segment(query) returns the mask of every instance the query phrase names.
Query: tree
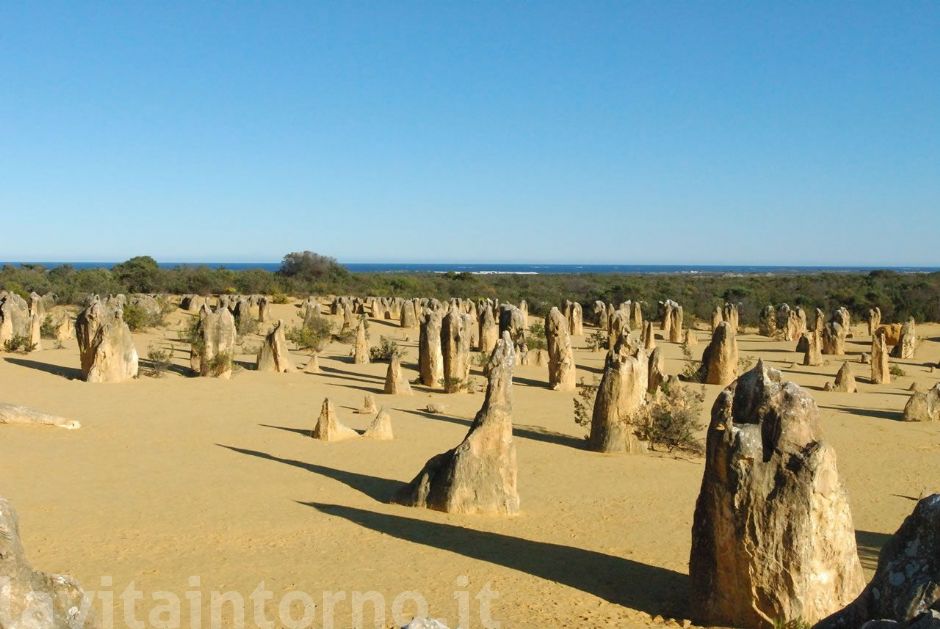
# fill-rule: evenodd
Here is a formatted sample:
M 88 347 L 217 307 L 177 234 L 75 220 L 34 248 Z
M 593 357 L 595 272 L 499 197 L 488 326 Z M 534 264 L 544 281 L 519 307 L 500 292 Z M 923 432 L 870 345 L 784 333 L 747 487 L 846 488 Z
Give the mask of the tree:
M 129 293 L 146 293 L 158 291 L 160 282 L 160 270 L 157 262 L 151 256 L 137 256 L 114 266 L 111 273 L 122 283 Z
M 333 276 L 344 276 L 348 272 L 334 258 L 320 255 L 311 251 L 291 252 L 284 256 L 278 273 L 283 276 L 303 280 L 315 280 Z

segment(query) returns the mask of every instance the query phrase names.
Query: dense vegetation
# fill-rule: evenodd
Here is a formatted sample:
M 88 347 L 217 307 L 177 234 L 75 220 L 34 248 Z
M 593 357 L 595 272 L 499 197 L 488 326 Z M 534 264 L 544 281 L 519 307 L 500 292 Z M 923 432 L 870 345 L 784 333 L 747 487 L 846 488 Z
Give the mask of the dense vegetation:
M 707 321 L 715 304 L 730 301 L 741 304 L 742 323 L 755 324 L 759 309 L 769 303 L 830 310 L 845 305 L 857 318 L 866 315 L 869 307 L 880 306 L 885 321 L 899 321 L 911 316 L 920 321 L 940 321 L 940 273 L 902 274 L 890 271 L 773 275 L 663 274 L 479 275 L 460 273 L 350 273 L 333 259 L 309 252 L 287 254 L 278 272 L 186 266 L 161 269 L 151 257 L 137 257 L 108 269 L 76 269 L 66 265 L 48 269 L 36 265 L 4 266 L 0 271 L 0 287 L 26 295 L 30 292 L 54 293 L 60 303 L 76 303 L 90 293 L 106 294 L 123 292 L 220 294 L 229 293 L 285 295 L 334 294 L 445 298 L 456 297 L 495 297 L 511 301 L 528 300 L 531 312 L 540 316 L 565 299 L 577 300 L 585 306 L 586 319 L 590 319 L 591 304 L 598 298 L 614 304 L 629 299 L 647 301 L 646 313 L 653 313 L 657 302 L 670 297 L 684 305 L 687 314 Z

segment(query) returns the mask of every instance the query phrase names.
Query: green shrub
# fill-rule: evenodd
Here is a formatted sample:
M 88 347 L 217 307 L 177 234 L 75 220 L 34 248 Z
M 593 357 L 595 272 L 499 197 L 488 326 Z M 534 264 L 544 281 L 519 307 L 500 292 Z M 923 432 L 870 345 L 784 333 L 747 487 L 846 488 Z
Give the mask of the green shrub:
M 599 330 L 595 330 L 586 339 L 589 347 L 594 351 L 599 351 L 602 349 L 606 349 L 609 342 L 609 336 L 606 332 Z
M 218 376 L 232 368 L 234 361 L 234 357 L 232 353 L 221 352 L 210 359 L 208 363 L 208 370 L 210 375 L 214 376 Z
M 640 438 L 649 442 L 652 448 L 660 445 L 670 451 L 677 449 L 699 454 L 703 452 L 703 446 L 697 434 L 704 427 L 699 421 L 705 392 L 695 392 L 684 386 L 669 386 L 667 382 L 661 390 L 646 406 L 641 417 L 641 426 L 638 432 Z
M 393 356 L 402 357 L 404 353 L 403 349 L 393 340 L 386 337 L 382 336 L 378 345 L 370 348 L 370 358 L 372 362 L 389 362 Z
M 907 375 L 905 371 L 899 366 L 895 364 L 891 364 L 889 367 L 889 372 L 892 376 L 899 377 L 903 377 Z
M 332 338 L 333 332 L 333 327 L 329 320 L 324 317 L 317 316 L 312 318 L 303 325 L 288 331 L 285 336 L 287 340 L 293 343 L 299 350 L 306 351 L 313 353 L 318 353 L 324 350 Z
M 525 338 L 527 349 L 536 351 L 547 349 L 546 333 L 543 321 L 530 324 Z
M 240 317 L 237 323 L 236 329 L 239 336 L 244 336 L 257 333 L 259 329 L 259 322 L 253 317 L 247 314 Z
M 137 304 L 131 303 L 127 303 L 123 309 L 123 318 L 128 327 L 132 331 L 137 331 L 164 325 L 164 313 L 148 313 L 146 309 Z
M 168 348 L 159 348 L 151 346 L 148 350 L 147 358 L 149 363 L 144 374 L 152 377 L 163 377 L 172 363 L 172 350 Z
M 16 335 L 4 342 L 4 351 L 12 353 L 30 353 L 36 349 L 36 344 L 31 342 L 28 336 Z
M 577 394 L 573 400 L 574 408 L 574 420 L 579 426 L 586 427 L 590 427 L 592 421 L 594 405 L 598 388 L 598 384 L 586 384 L 582 377 L 577 386 Z
M 46 315 L 41 324 L 40 332 L 41 338 L 50 339 L 56 338 L 57 327 L 54 320 L 51 315 Z

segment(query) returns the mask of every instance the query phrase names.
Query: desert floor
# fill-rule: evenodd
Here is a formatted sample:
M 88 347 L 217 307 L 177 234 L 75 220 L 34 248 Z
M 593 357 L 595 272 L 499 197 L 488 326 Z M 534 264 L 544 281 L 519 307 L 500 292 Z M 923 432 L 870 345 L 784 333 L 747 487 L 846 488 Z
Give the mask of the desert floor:
M 25 355 L 0 355 L 0 399 L 80 420 L 78 432 L 44 427 L 0 426 L 0 491 L 19 511 L 24 545 L 35 568 L 75 575 L 88 590 L 120 592 L 132 582 L 145 596 L 136 613 L 149 627 L 164 624 L 153 597 L 159 591 L 202 596 L 203 626 L 208 626 L 211 591 L 235 591 L 247 599 L 261 581 L 274 595 L 265 612 L 273 619 L 286 592 L 305 591 L 317 604 L 314 626 L 323 626 L 323 592 L 346 593 L 333 612 L 336 627 L 353 626 L 352 592 L 378 591 L 388 605 L 382 626 L 393 626 L 392 602 L 401 592 L 416 591 L 428 601 L 430 614 L 456 627 L 460 603 L 469 595 L 472 627 L 483 627 L 477 595 L 486 586 L 495 593 L 491 615 L 505 627 L 621 627 L 689 624 L 687 571 L 692 517 L 704 465 L 700 457 L 667 453 L 609 456 L 583 450 L 584 430 L 573 421 L 573 394 L 548 390 L 546 366 L 519 366 L 515 372 L 514 415 L 522 512 L 518 517 L 457 516 L 387 504 L 387 497 L 419 471 L 427 459 L 458 444 L 483 400 L 482 392 L 447 395 L 416 386 L 413 397 L 381 395 L 386 364 L 353 365 L 348 346 L 333 343 L 320 358 L 322 373 L 262 374 L 251 370 L 260 337 L 246 338 L 239 360 L 245 365 L 229 381 L 186 376 L 189 347 L 174 340 L 191 315 L 178 311 L 170 316 L 170 327 L 134 335 L 142 358 L 150 346 L 174 345 L 177 368 L 162 378 L 143 377 L 124 384 L 88 384 L 79 380 L 79 358 L 75 340 Z M 889 385 L 870 385 L 868 365 L 854 364 L 861 392 L 842 395 L 821 390 L 843 363 L 831 356 L 823 367 L 802 367 L 794 344 L 741 333 L 738 343 L 744 355 L 762 358 L 811 392 L 820 407 L 825 434 L 838 453 L 840 474 L 849 491 L 860 555 L 870 576 L 880 548 L 922 495 L 936 490 L 940 471 L 940 425 L 899 422 L 912 381 L 926 389 L 940 378 L 926 364 L 940 361 L 940 325 L 921 325 L 917 331 L 923 339 L 914 361 L 893 361 L 907 373 Z M 329 444 L 308 438 L 325 396 L 335 401 L 342 422 L 362 430 L 372 417 L 353 413 L 367 392 L 392 413 L 395 441 L 356 440 Z M 404 330 L 393 322 L 371 321 L 371 344 L 383 335 L 403 341 L 407 376 L 414 378 L 418 330 Z M 591 352 L 581 336 L 574 341 L 580 377 L 599 377 L 604 352 Z M 856 363 L 870 345 L 866 332 L 856 324 L 847 359 Z M 682 348 L 661 340 L 670 374 L 683 370 Z M 296 304 L 273 305 L 273 317 L 298 325 Z M 446 404 L 446 413 L 435 415 L 422 410 L 432 400 Z M 707 386 L 703 422 L 719 388 Z M 222 626 L 232 626 L 237 619 L 225 606 Z M 696 359 L 710 337 L 702 328 Z M 308 356 L 295 352 L 293 361 L 302 368 Z M 417 608 L 408 602 L 402 612 L 407 617 Z M 189 626 L 189 607 L 184 606 L 183 626 Z M 250 607 L 246 625 L 255 625 Z

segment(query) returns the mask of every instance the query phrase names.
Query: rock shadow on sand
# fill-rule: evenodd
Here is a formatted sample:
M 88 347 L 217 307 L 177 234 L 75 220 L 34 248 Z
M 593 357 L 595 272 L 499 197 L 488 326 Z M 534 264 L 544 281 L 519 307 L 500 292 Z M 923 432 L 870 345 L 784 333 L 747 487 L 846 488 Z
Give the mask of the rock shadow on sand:
M 513 436 L 578 449 L 586 449 L 586 440 L 569 435 L 555 432 L 536 426 L 519 425 L 513 424 Z M 395 409 L 396 411 L 463 426 L 468 428 L 473 424 L 472 420 L 421 410 L 405 409 Z
M 324 514 L 345 519 L 361 526 L 407 541 L 447 551 L 502 566 L 577 589 L 613 603 L 655 615 L 683 618 L 687 616 L 688 576 L 674 571 L 590 550 L 530 540 L 448 524 L 421 520 L 338 505 L 312 502 L 299 502 Z
M 288 465 L 330 478 L 346 485 L 358 491 L 379 502 L 387 502 L 389 498 L 407 484 L 404 482 L 336 469 L 312 463 L 279 457 L 269 453 L 222 444 L 215 444 L 220 447 L 225 448 L 234 452 Z
M 70 379 L 82 379 L 82 373 L 80 369 L 44 363 L 38 361 L 20 358 L 11 357 L 7 357 L 3 359 L 8 363 L 41 371 Z

